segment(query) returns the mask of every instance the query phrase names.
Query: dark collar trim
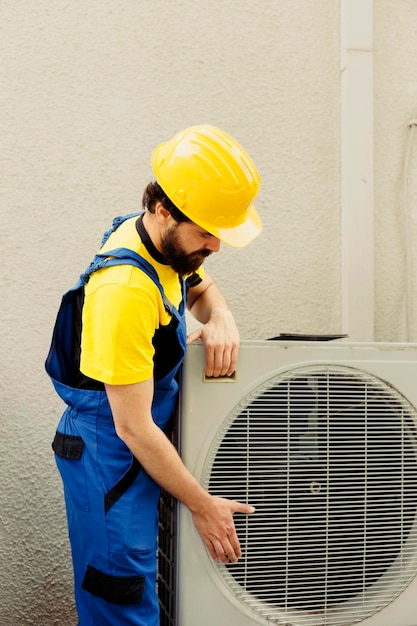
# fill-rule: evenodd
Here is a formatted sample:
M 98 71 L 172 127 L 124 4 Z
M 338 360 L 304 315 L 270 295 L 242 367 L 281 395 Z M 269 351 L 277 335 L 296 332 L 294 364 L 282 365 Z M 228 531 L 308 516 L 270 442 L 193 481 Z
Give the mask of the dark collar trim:
M 154 260 L 163 265 L 167 265 L 162 254 L 155 246 L 152 241 L 143 224 L 143 213 L 136 221 L 136 229 L 145 247 Z

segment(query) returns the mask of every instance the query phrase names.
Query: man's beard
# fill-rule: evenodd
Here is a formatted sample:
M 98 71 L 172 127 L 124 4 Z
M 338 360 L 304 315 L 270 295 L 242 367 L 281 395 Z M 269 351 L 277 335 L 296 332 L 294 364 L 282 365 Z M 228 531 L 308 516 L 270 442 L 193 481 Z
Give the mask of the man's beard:
M 162 238 L 161 243 L 162 252 L 165 262 L 171 266 L 178 274 L 183 275 L 193 274 L 202 264 L 204 261 L 213 251 L 206 249 L 199 250 L 190 254 L 186 254 L 181 246 L 177 232 L 178 224 L 169 228 Z

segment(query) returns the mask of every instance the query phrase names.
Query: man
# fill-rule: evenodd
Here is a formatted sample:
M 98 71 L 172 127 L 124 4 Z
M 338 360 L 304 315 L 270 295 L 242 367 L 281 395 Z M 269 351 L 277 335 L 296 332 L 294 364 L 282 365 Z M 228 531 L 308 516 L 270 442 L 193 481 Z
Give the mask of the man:
M 221 241 L 238 248 L 246 245 L 261 232 L 261 221 L 252 203 L 260 186 L 259 174 L 247 153 L 227 134 L 212 126 L 194 126 L 181 132 L 155 150 L 151 162 L 156 181 L 148 185 L 143 196 L 143 213 L 116 219 L 111 230 L 106 233 L 100 252 L 76 286 L 63 297 L 46 366 L 58 393 L 68 405 L 60 421 L 53 444 L 57 463 L 63 480 L 73 561 L 75 594 L 80 626 L 158 626 L 159 620 L 156 579 L 157 508 L 161 486 L 190 509 L 195 526 L 213 559 L 223 562 L 236 562 L 241 554 L 233 520 L 234 513 L 250 514 L 255 510 L 249 505 L 209 495 L 187 470 L 166 435 L 178 393 L 178 372 L 188 343 L 200 338 L 205 346 L 207 376 L 231 376 L 237 363 L 239 334 L 227 303 L 201 264 L 208 255 L 219 250 Z M 185 315 L 186 306 L 203 326 L 186 337 Z

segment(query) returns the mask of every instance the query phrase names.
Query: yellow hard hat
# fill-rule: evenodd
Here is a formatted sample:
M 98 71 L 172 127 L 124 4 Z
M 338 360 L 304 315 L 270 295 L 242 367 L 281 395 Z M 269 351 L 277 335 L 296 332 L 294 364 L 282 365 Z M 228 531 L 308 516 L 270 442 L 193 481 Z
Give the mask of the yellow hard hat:
M 252 203 L 259 190 L 260 184 L 260 176 L 251 158 L 235 140 L 218 128 L 208 125 L 191 126 L 177 134 L 173 138 L 157 147 L 152 154 L 152 168 L 157 181 L 165 193 L 178 209 L 192 221 L 228 245 L 235 247 L 243 247 L 250 243 L 262 230 L 262 222 Z

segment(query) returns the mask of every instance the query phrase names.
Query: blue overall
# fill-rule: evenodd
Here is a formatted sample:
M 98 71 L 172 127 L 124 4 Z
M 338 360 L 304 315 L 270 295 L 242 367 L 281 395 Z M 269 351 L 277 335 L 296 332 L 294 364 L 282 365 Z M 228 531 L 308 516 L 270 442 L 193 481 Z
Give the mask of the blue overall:
M 105 389 L 78 388 L 73 385 L 73 364 L 74 320 L 77 297 L 93 272 L 104 267 L 119 264 L 132 264 L 146 273 L 157 285 L 167 309 L 176 320 L 175 333 L 182 355 L 173 369 L 161 380 L 156 380 L 152 410 L 154 422 L 166 433 L 178 394 L 177 373 L 185 353 L 186 340 L 185 317 L 185 285 L 183 281 L 183 298 L 178 310 L 166 299 L 155 269 L 143 258 L 131 250 L 120 248 L 98 255 L 74 287 L 64 295 L 55 326 L 50 350 L 46 363 L 46 369 L 58 394 L 68 405 L 58 425 L 53 445 L 56 460 L 63 482 L 73 563 L 75 596 L 80 626 L 159 626 L 159 608 L 156 590 L 156 557 L 157 547 L 159 487 L 143 469 L 122 440 L 117 435 Z M 125 219 L 131 216 L 115 219 L 112 231 Z

